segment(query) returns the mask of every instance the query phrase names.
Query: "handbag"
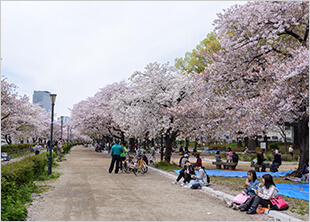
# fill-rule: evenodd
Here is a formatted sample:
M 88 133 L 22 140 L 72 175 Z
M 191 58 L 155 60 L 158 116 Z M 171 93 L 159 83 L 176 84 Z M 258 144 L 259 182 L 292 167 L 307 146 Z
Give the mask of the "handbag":
M 248 195 L 244 192 L 243 192 L 239 194 L 233 199 L 233 201 L 234 203 L 241 204 L 246 202 L 250 197 L 250 195 Z
M 280 195 L 277 195 L 277 197 L 270 199 L 271 204 L 273 205 L 273 209 L 278 210 L 286 210 L 290 207 L 288 205 L 283 199 Z

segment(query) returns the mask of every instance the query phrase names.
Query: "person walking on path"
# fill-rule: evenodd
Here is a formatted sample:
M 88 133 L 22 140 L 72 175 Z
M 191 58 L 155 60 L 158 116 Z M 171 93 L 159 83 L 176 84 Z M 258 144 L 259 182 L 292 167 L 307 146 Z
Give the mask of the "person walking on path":
M 271 165 L 271 168 L 272 172 L 277 172 L 278 170 L 277 168 L 282 164 L 281 157 L 280 153 L 278 153 L 273 150 L 272 153 L 274 155 L 274 159 Z
M 290 155 L 293 157 L 293 152 L 294 150 L 292 145 L 290 145 L 289 150 L 288 150 Z
M 42 146 L 38 143 L 37 142 L 36 146 L 33 147 L 33 152 L 34 150 L 35 155 L 38 155 L 40 152 L 42 148 Z
M 62 139 L 60 139 L 57 144 L 57 153 L 58 157 L 57 162 L 61 162 L 62 154 L 63 150 Z
M 120 156 L 123 151 L 123 147 L 117 142 L 112 146 L 111 150 L 111 154 L 110 152 L 112 158 L 109 170 L 109 172 L 110 174 L 113 170 L 115 162 L 116 162 L 115 173 L 116 174 L 117 174 L 119 170 L 119 166 L 121 159 L 121 157 Z

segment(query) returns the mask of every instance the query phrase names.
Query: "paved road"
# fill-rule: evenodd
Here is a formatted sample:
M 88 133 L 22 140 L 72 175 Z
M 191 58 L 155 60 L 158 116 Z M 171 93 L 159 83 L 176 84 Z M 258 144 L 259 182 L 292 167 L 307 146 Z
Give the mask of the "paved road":
M 110 162 L 110 157 L 102 153 L 95 153 L 93 148 L 84 148 L 81 146 L 77 146 L 72 149 L 71 154 L 66 155 L 67 161 L 60 162 L 60 169 L 56 170 L 62 173 L 61 177 L 55 181 L 50 183 L 54 188 L 43 194 L 41 199 L 36 200 L 28 208 L 29 213 L 27 220 L 36 221 L 145 221 L 247 221 L 268 220 L 267 215 L 250 215 L 227 208 L 222 201 L 200 190 L 193 190 L 171 184 L 171 179 L 156 171 L 150 169 L 148 173 L 144 175 L 135 176 L 132 174 L 121 173 L 117 174 L 109 174 L 108 170 Z

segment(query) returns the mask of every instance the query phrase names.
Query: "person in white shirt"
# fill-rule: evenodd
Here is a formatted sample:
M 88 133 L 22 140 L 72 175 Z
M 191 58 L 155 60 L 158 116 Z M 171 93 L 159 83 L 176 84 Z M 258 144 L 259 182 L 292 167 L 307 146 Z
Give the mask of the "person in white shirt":
M 293 149 L 292 145 L 290 145 L 289 150 L 288 150 L 290 155 L 293 157 L 293 153 L 294 149 Z

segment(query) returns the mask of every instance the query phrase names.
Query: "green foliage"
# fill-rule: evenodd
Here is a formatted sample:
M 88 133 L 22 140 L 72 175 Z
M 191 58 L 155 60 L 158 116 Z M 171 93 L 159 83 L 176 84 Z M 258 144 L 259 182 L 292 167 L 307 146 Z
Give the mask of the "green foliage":
M 269 145 L 270 149 L 279 149 L 279 144 L 277 143 L 272 143 Z
M 28 157 L 20 161 L 5 165 L 1 167 L 1 220 L 4 221 L 16 221 L 25 220 L 27 216 L 27 209 L 24 203 L 31 202 L 31 194 L 35 191 L 37 187 L 34 183 L 34 180 L 38 178 L 41 174 L 46 173 L 46 168 L 48 161 L 46 154 L 41 154 L 29 157 Z
M 1 146 L 1 150 L 2 152 L 6 152 L 10 158 L 17 156 L 21 156 L 19 154 L 23 155 L 32 148 L 35 144 L 36 143 L 29 143 L 27 144 L 17 144 L 3 145 Z
M 217 38 L 216 33 L 212 32 L 208 34 L 206 38 L 201 41 L 196 47 L 196 49 L 193 49 L 192 52 L 186 52 L 184 58 L 176 58 L 175 61 L 175 68 L 176 68 L 181 71 L 185 71 L 188 73 L 194 72 L 199 73 L 203 72 L 206 66 L 210 64 L 210 61 L 208 60 L 206 55 L 208 55 L 212 56 L 213 53 L 221 49 L 220 43 L 217 41 L 216 36 Z

